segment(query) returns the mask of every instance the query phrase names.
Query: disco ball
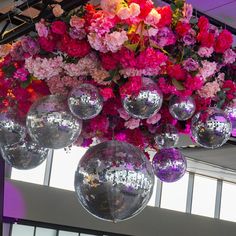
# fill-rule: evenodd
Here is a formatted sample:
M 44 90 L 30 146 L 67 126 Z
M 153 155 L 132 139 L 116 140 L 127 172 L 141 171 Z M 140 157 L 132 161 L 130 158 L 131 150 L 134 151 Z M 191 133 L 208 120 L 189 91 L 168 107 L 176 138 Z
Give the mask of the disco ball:
M 68 99 L 68 104 L 71 111 L 74 115 L 81 119 L 87 120 L 96 117 L 101 111 L 103 107 L 103 99 L 98 90 L 96 87 L 90 84 L 83 84 L 78 87 L 79 88 L 74 88 L 70 93 Z
M 232 125 L 232 131 L 231 135 L 235 137 L 236 137 L 236 101 L 232 101 L 232 103 L 231 103 L 225 107 L 225 110 L 224 110 L 229 117 L 230 120 Z
M 177 130 L 173 125 L 169 124 L 164 124 L 159 127 L 156 134 L 154 138 L 155 142 L 159 148 L 168 148 L 173 147 L 177 145 L 179 139 L 179 135 Z
M 13 145 L 5 146 L 1 147 L 0 151 L 2 156 L 7 163 L 11 166 L 17 169 L 26 170 L 32 169 L 40 165 L 47 158 L 49 151 L 49 149 L 44 148 L 35 143 L 30 140 L 24 140 L 19 143 Z
M 128 96 L 130 95 L 127 95 L 123 100 L 123 106 L 127 113 L 131 116 L 135 118 L 144 119 L 146 119 L 150 117 L 160 110 L 163 101 L 163 97 L 162 93 L 158 87 L 157 87 L 156 83 L 149 78 L 143 77 L 142 80 L 143 85 L 139 93 L 140 94 Z
M 217 108 L 215 108 L 211 107 L 198 113 L 192 118 L 192 122 L 191 127 L 192 136 L 196 143 L 203 147 L 208 148 L 217 148 L 221 146 L 225 143 L 226 143 L 230 136 L 232 129 L 231 123 L 229 118 L 227 114 L 223 111 Z
M 196 105 L 194 99 L 191 97 L 185 97 L 173 96 L 170 101 L 169 104 L 169 110 L 171 114 L 174 118 L 178 120 L 183 121 L 187 120 L 192 117 L 196 109 Z
M 61 97 L 57 95 L 50 95 L 42 98 L 32 105 L 28 114 L 26 123 L 27 125 L 28 131 L 33 141 L 37 143 L 41 146 L 47 148 L 57 149 L 66 147 L 72 144 L 77 139 L 81 132 L 82 126 L 82 122 L 71 114 L 68 108 L 65 98 Z
M 7 112 L 5 113 L 0 113 L 0 146 L 11 145 L 18 143 L 22 140 L 24 139 L 26 133 L 26 129 L 23 125 L 16 121 L 16 120 L 13 114 Z
M 90 213 L 96 217 L 105 220 L 115 222 L 125 220 L 134 216 L 141 212 L 147 204 L 152 194 L 154 182 L 154 176 L 151 164 L 143 153 L 136 147 L 127 143 L 114 141 L 108 141 L 92 147 L 86 152 L 79 163 L 75 176 L 75 190 L 78 198 L 83 207 Z
M 180 151 L 174 148 L 165 148 L 167 149 L 162 149 L 157 153 L 155 155 L 152 162 L 153 167 L 155 175 L 162 181 L 165 182 L 174 182 L 178 180 L 183 177 L 186 171 L 187 167 L 187 163 L 185 158 Z

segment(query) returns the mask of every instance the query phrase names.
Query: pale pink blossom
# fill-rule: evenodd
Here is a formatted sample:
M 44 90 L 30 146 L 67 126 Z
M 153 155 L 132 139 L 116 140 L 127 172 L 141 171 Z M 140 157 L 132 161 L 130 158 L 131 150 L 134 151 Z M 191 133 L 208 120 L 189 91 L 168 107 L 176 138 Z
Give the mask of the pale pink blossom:
M 123 1 L 124 0 L 101 0 L 100 4 L 102 9 L 108 13 L 113 14 L 115 15 L 118 7 L 120 6 Z
M 88 40 L 92 48 L 96 50 L 104 53 L 108 52 L 108 50 L 105 43 L 105 38 L 96 34 L 97 33 L 90 33 L 88 36 Z
M 216 76 L 216 80 L 220 86 L 222 86 L 224 81 L 225 81 L 225 73 L 219 73 L 217 77 Z
M 122 76 L 126 78 L 132 77 L 135 76 L 154 76 L 158 75 L 160 71 L 160 67 L 155 67 L 157 68 L 147 68 L 143 69 L 129 68 L 123 69 L 119 71 Z
M 183 15 L 183 19 L 181 19 L 182 21 L 188 23 L 190 20 L 192 16 L 193 10 L 193 8 L 191 4 L 184 3 L 183 12 L 182 11 Z
M 117 15 L 120 19 L 124 20 L 127 19 L 131 17 L 131 11 L 129 7 L 122 7 L 117 11 Z
M 136 3 L 131 3 L 129 6 L 131 13 L 131 17 L 137 17 L 140 13 L 140 6 Z
M 125 108 L 122 108 L 118 109 L 118 112 L 121 118 L 127 121 L 129 118 L 130 120 L 130 115 L 123 109 Z
M 207 48 L 209 47 L 200 47 L 198 51 L 198 55 L 201 57 L 206 57 L 207 58 L 211 57 L 212 53 L 214 52 L 214 48 L 213 47 Z
M 12 48 L 11 44 L 2 44 L 4 45 L 0 45 L 0 57 L 2 58 L 6 56 L 8 54 L 9 54 Z
M 63 68 L 63 58 L 60 56 L 53 58 L 41 58 L 37 57 L 37 58 L 30 57 L 25 60 L 25 67 L 32 75 L 38 79 L 43 80 L 47 80 L 55 76 L 57 76 L 62 72 Z
M 235 62 L 236 58 L 236 53 L 231 49 L 229 49 L 225 51 L 223 55 L 225 65 L 226 64 L 233 64 Z
M 202 61 L 202 66 L 199 70 L 199 74 L 203 79 L 204 80 L 205 80 L 210 77 L 214 75 L 216 73 L 217 69 L 217 63 L 215 62 L 210 62 L 206 60 Z
M 145 20 L 145 23 L 149 25 L 156 26 L 159 22 L 161 18 L 161 15 L 153 8 L 148 15 Z
M 157 113 L 148 118 L 146 122 L 148 123 L 146 124 L 155 124 L 159 122 L 161 118 L 161 114 L 159 113 Z
M 125 127 L 129 129 L 134 129 L 139 127 L 140 123 L 140 119 L 131 118 L 131 119 L 125 122 Z
M 55 4 L 55 6 L 54 6 L 52 11 L 54 16 L 56 17 L 60 17 L 64 12 L 64 11 L 61 6 L 60 4 Z
M 70 26 L 76 28 L 78 30 L 82 29 L 83 28 L 85 24 L 85 20 L 84 19 L 74 15 L 74 16 L 71 17 L 70 22 Z
M 203 98 L 214 98 L 216 95 L 219 90 L 220 92 L 220 87 L 217 81 L 212 81 L 214 82 L 209 82 L 204 85 L 198 92 L 199 96 Z
M 42 22 L 39 22 L 35 24 L 35 28 L 40 38 L 41 37 L 47 37 L 49 32 L 49 31 L 46 25 Z
M 115 31 L 109 34 L 106 34 L 105 39 L 105 43 L 108 50 L 112 52 L 117 52 L 123 45 L 128 39 L 127 32 L 123 30 L 124 31 L 120 31 L 122 32 Z
M 111 83 L 111 81 L 105 81 L 106 79 L 110 77 L 110 76 L 109 72 L 105 70 L 101 67 L 99 68 L 97 68 L 91 71 L 91 75 L 95 82 L 97 82 L 99 84 L 103 85 L 107 85 Z

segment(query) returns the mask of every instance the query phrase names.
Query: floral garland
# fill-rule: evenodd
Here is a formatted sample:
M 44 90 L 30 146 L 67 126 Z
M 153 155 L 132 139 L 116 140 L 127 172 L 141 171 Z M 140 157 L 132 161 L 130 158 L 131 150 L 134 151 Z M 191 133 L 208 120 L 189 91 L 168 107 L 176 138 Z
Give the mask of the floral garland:
M 195 99 L 197 112 L 210 106 L 217 106 L 222 108 L 236 97 L 236 82 L 235 67 L 236 52 L 232 47 L 233 39 L 232 34 L 225 29 L 219 29 L 209 24 L 208 18 L 202 17 L 195 19 L 192 15 L 193 7 L 182 0 L 176 0 L 171 6 L 155 7 L 151 0 L 101 0 L 99 7 L 88 4 L 77 9 L 73 13 L 65 14 L 58 4 L 53 10 L 57 18 L 52 22 L 41 21 L 35 25 L 37 35 L 24 37 L 13 44 L 1 46 L 0 79 L 0 89 L 1 109 L 15 108 L 18 117 L 24 120 L 27 113 L 32 103 L 42 96 L 53 94 L 67 95 L 72 88 L 83 83 L 90 83 L 96 85 L 104 99 L 104 106 L 102 111 L 97 117 L 90 120 L 84 121 L 82 133 L 76 145 L 88 146 L 92 144 L 94 137 L 101 141 L 114 139 L 131 143 L 142 148 L 154 148 L 153 137 L 160 123 L 171 123 L 182 133 L 190 133 L 190 120 L 184 121 L 175 120 L 170 114 L 168 108 L 168 101 L 173 94 L 183 97 L 191 96 Z M 161 90 L 164 96 L 164 100 L 161 110 L 153 116 L 145 120 L 136 119 L 129 116 L 123 108 L 121 101 L 122 96 L 129 95 L 140 91 L 143 76 L 152 78 Z

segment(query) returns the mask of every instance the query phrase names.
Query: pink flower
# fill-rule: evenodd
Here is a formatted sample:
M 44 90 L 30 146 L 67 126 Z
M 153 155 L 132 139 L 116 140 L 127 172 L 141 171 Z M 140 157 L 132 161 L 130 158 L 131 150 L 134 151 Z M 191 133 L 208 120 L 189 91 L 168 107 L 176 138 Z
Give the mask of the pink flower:
M 199 77 L 194 77 L 188 76 L 184 84 L 186 88 L 187 89 L 192 91 L 199 90 L 203 85 L 203 80 Z
M 118 50 L 122 48 L 123 44 L 128 40 L 128 37 L 126 31 L 120 31 L 122 32 L 115 31 L 113 32 L 105 35 L 105 44 L 108 50 L 109 51 L 113 52 L 113 53 L 118 51 Z
M 56 17 L 60 17 L 64 12 L 64 11 L 61 6 L 60 4 L 56 4 L 53 8 L 52 12 L 53 10 L 53 15 Z
M 220 87 L 217 81 L 212 81 L 214 82 L 209 82 L 204 85 L 198 92 L 199 96 L 203 98 L 214 98 L 216 95 L 219 90 L 220 92 Z
M 122 0 L 101 0 L 100 4 L 102 9 L 106 12 L 111 14 L 115 14 L 117 9 L 120 4 L 121 6 Z
M 84 19 L 77 16 L 72 16 L 70 20 L 70 26 L 76 28 L 78 30 L 79 30 L 84 27 L 85 23 L 85 20 Z
M 129 6 L 131 14 L 131 17 L 135 17 L 139 16 L 139 15 L 141 11 L 140 10 L 140 6 L 139 5 L 135 3 L 131 3 Z
M 40 38 L 41 37 L 45 37 L 45 38 L 47 37 L 49 32 L 48 29 L 44 23 L 40 22 L 39 22 L 35 24 L 35 27 L 37 32 Z
M 161 18 L 161 16 L 157 11 L 157 10 L 153 8 L 149 13 L 146 18 L 144 22 L 149 25 L 156 26 L 157 26 L 157 25 L 159 22 Z
M 190 71 L 196 71 L 199 67 L 199 66 L 198 62 L 191 58 L 189 58 L 183 61 L 183 66 L 185 70 Z
M 161 114 L 159 113 L 158 113 L 154 114 L 154 115 L 150 117 L 146 120 L 147 124 L 155 124 L 159 122 L 161 118 Z
M 202 62 L 202 68 L 200 68 L 199 73 L 200 76 L 205 80 L 210 77 L 214 75 L 216 73 L 217 67 L 217 63 L 215 62 L 210 62 L 206 60 L 205 60 L 203 61 Z
M 129 129 L 133 129 L 131 130 L 138 128 L 140 124 L 140 119 L 136 119 L 132 118 L 131 119 L 125 122 L 125 127 Z
M 139 76 L 135 76 L 137 77 L 130 77 L 128 81 L 129 82 L 127 82 L 123 85 L 120 87 L 120 94 L 122 98 L 126 97 L 127 95 L 131 96 L 132 95 L 138 95 L 141 89 L 142 85 L 142 78 Z
M 214 52 L 214 48 L 212 47 L 208 48 L 210 47 L 200 47 L 198 51 L 198 55 L 201 57 L 205 57 L 209 58 L 212 54 Z
M 90 125 L 89 123 L 91 130 L 93 130 L 95 132 L 99 132 L 106 133 L 108 132 L 109 124 L 108 118 L 102 115 L 98 115 L 97 117 L 90 120 Z
M 184 3 L 183 12 L 183 19 L 180 19 L 183 21 L 187 23 L 189 22 L 192 16 L 193 10 L 193 8 L 191 4 Z
M 118 112 L 121 118 L 127 121 L 129 118 L 130 120 L 130 115 L 123 109 L 125 108 L 122 108 L 118 109 Z
M 131 16 L 131 12 L 129 8 L 130 7 L 120 7 L 118 11 L 117 10 L 117 15 L 120 19 L 124 20 L 130 18 Z
M 22 81 L 25 81 L 29 78 L 27 78 L 29 74 L 29 72 L 24 68 L 19 68 L 19 70 L 18 68 L 16 72 L 15 72 L 13 77 L 16 79 L 18 79 Z
M 236 58 L 236 53 L 231 49 L 229 49 L 225 51 L 223 55 L 225 65 L 226 64 L 233 64 L 235 62 Z

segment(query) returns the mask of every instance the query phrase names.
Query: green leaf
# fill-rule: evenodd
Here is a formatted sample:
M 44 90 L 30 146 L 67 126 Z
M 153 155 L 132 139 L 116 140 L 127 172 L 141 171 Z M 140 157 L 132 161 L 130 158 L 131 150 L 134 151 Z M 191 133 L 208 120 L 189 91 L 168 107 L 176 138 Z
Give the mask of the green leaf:
M 137 43 L 132 44 L 128 43 L 124 45 L 126 46 L 125 47 L 130 50 L 135 52 L 136 51 L 139 44 Z
M 177 81 L 176 79 L 172 79 L 172 83 L 176 88 L 177 90 L 181 90 L 181 91 L 185 89 L 181 82 Z

